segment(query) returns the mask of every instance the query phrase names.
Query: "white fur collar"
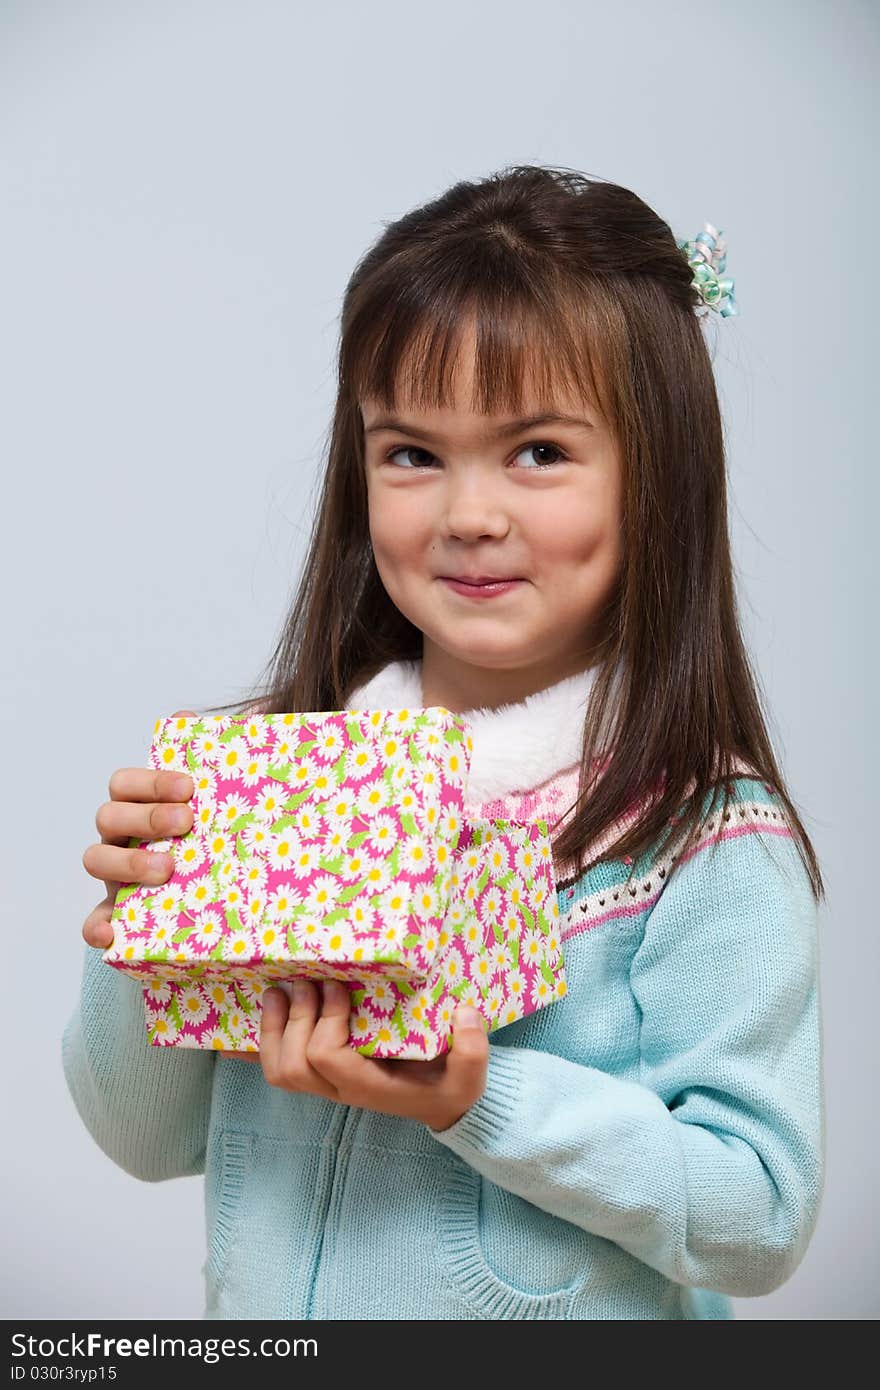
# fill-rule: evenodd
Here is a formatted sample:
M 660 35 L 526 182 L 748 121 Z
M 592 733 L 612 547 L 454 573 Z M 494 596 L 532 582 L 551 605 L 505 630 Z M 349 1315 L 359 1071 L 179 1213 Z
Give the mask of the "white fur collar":
M 484 707 L 462 713 L 471 726 L 473 747 L 466 799 L 471 804 L 487 801 L 511 792 L 535 789 L 558 773 L 580 763 L 586 705 L 596 674 L 595 668 L 573 675 L 518 702 L 493 709 Z M 348 698 L 348 709 L 422 708 L 422 659 L 410 661 L 392 661 L 365 683 L 353 689 Z

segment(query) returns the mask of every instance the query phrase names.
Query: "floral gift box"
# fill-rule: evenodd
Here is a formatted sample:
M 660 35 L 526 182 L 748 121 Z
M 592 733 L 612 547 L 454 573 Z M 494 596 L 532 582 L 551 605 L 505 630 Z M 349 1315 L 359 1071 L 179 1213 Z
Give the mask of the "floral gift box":
M 143 983 L 147 1035 L 152 1045 L 259 1051 L 261 997 L 267 986 L 299 977 L 342 980 L 351 987 L 350 1044 L 366 1056 L 430 1059 L 448 1050 L 453 1013 L 459 1003 L 472 1003 L 495 1029 L 562 997 L 566 991 L 552 853 L 546 819 L 527 823 L 465 815 L 467 780 L 473 743 L 467 719 L 441 708 L 172 717 L 156 720 L 148 765 L 188 772 L 194 781 L 192 830 L 162 842 L 131 838 L 129 846 L 173 852 L 175 871 L 163 885 L 124 884 L 117 893 L 111 921 L 116 936 L 102 960 Z

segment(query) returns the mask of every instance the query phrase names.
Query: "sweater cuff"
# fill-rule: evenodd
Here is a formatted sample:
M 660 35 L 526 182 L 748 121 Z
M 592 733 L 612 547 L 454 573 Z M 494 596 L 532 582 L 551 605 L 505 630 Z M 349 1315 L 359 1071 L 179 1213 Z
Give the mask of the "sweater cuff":
M 521 1052 L 511 1047 L 494 1044 L 490 1048 L 486 1085 L 483 1093 L 454 1124 L 443 1130 L 427 1127 L 432 1136 L 463 1156 L 463 1149 L 488 1149 L 512 1122 L 522 1100 L 527 1078 Z

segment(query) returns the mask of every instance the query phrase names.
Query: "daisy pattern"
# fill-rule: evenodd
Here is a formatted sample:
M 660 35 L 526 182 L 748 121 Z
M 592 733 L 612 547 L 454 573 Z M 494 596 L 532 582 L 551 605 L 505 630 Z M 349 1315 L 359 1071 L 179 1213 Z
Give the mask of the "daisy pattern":
M 250 751 L 244 736 L 235 736 L 221 745 L 214 758 L 214 762 L 221 777 L 238 778 L 242 767 L 250 760 Z
M 550 1003 L 555 995 L 555 991 L 547 982 L 538 970 L 532 982 L 530 993 L 532 1008 L 536 1009 Z
M 236 1042 L 242 1040 L 248 1029 L 248 1021 L 247 1016 L 239 1007 L 230 1011 L 225 1018 L 225 1028 L 230 1037 Z
M 498 924 L 503 906 L 501 893 L 491 882 L 484 891 L 480 904 L 480 919 L 488 928 Z
M 278 957 L 279 951 L 285 946 L 285 939 L 273 925 L 267 923 L 257 931 L 257 943 L 262 954 L 267 957 Z
M 408 1032 L 412 1032 L 423 1038 L 427 1038 L 430 1028 L 429 1010 L 431 1001 L 428 992 L 421 991 L 404 1000 L 402 1011 L 403 1025 Z
M 537 872 L 538 862 L 531 840 L 524 844 L 515 851 L 515 871 L 527 881 L 531 881 Z
M 352 930 L 356 936 L 374 932 L 378 919 L 377 910 L 363 899 L 356 899 L 350 905 L 348 921 Z
M 399 838 L 399 827 L 392 816 L 380 813 L 372 819 L 367 837 L 362 843 L 362 852 L 371 853 L 377 856 L 385 856 L 392 850 Z
M 405 738 L 395 732 L 392 726 L 386 725 L 387 732 L 384 732 L 378 743 L 378 750 L 383 766 L 393 771 L 402 767 L 406 768 L 408 760 L 408 746 Z
M 318 866 L 321 855 L 319 843 L 311 843 L 301 842 L 298 850 L 293 859 L 291 867 L 294 878 L 308 879 Z
M 158 765 L 160 770 L 183 771 L 188 771 L 185 755 L 185 745 L 172 742 L 167 742 L 161 747 L 158 753 Z
M 214 765 L 219 749 L 223 746 L 219 741 L 219 736 L 216 730 L 208 730 L 194 733 L 190 741 L 193 754 L 199 762 L 210 765 Z
M 428 929 L 436 922 L 441 912 L 434 884 L 425 883 L 416 885 L 413 889 L 413 913 L 424 923 L 428 923 Z M 431 940 L 437 946 L 437 936 L 431 930 Z M 427 938 L 425 938 L 425 947 L 427 947 Z
M 308 887 L 304 897 L 305 904 L 309 912 L 322 916 L 335 908 L 340 885 L 339 880 L 332 874 L 323 873 L 316 876 Z
M 391 882 L 381 895 L 378 909 L 381 915 L 390 919 L 400 920 L 402 926 L 409 913 L 410 905 L 410 887 L 404 880 Z
M 418 752 L 431 764 L 441 761 L 441 756 L 445 743 L 437 729 L 430 725 L 426 725 L 414 731 L 413 738 L 413 743 Z
M 342 732 L 336 725 L 331 724 L 318 732 L 315 746 L 312 751 L 312 755 L 316 761 L 324 765 L 335 763 L 346 748 Z
M 331 929 L 322 949 L 323 956 L 327 960 L 345 960 L 349 958 L 350 950 L 348 933 L 337 929 Z
M 219 800 L 216 809 L 216 818 L 220 824 L 228 827 L 252 809 L 250 804 L 242 794 L 231 792 Z
M 163 919 L 156 922 L 144 944 L 144 957 L 154 957 L 169 948 L 172 943 L 172 935 L 177 923 L 168 919 Z
M 507 971 L 504 978 L 507 995 L 512 998 L 524 999 L 526 996 L 526 978 L 522 971 L 515 968 Z
M 368 1002 L 373 1012 L 384 1016 L 391 1013 L 396 1005 L 397 999 L 394 991 L 389 983 L 381 979 L 377 980 L 369 986 L 365 1002 Z
M 397 1038 L 397 1034 L 392 1029 L 390 1025 L 387 1021 L 377 1020 L 375 1028 L 375 1036 L 378 1043 L 383 1050 L 387 1052 L 394 1044 Z
M 366 884 L 365 892 L 370 899 L 382 894 L 392 881 L 392 875 L 388 862 L 377 860 L 371 863 L 364 876 Z
M 268 894 L 268 909 L 272 919 L 282 925 L 288 925 L 293 919 L 295 906 L 299 900 L 293 893 L 291 884 L 281 883 Z
M 269 760 L 269 754 L 262 752 L 256 752 L 251 748 L 237 775 L 246 787 L 254 787 L 260 784 L 266 776 Z
M 511 879 L 507 886 L 506 890 L 509 906 L 515 910 L 521 906 L 524 898 L 525 888 L 524 881 L 519 874 L 515 874 Z
M 162 1013 L 151 1019 L 149 1026 L 150 1039 L 162 1045 L 170 1045 L 174 1043 L 180 1031 L 170 1015 Z
M 153 976 L 144 981 L 147 1001 L 154 1006 L 165 1005 L 171 999 L 172 989 L 170 982 L 158 976 Z
M 194 787 L 193 799 L 197 800 L 199 804 L 207 803 L 212 804 L 216 795 L 217 781 L 215 773 L 206 767 L 197 770 L 189 769 L 189 773 L 193 781 Z
M 218 1027 L 214 1027 L 203 1035 L 202 1046 L 212 1050 L 229 1050 L 229 1044 L 230 1040 L 222 1028 Z
M 224 911 L 234 913 L 243 907 L 245 901 L 243 893 L 237 882 L 228 883 L 223 889 L 219 904 Z M 223 870 L 219 876 L 223 878 Z
M 299 918 L 296 924 L 296 935 L 307 945 L 314 949 L 321 944 L 324 932 L 323 925 L 321 919 L 315 915 L 310 913 Z
M 179 905 L 183 895 L 183 888 L 181 884 L 172 880 L 165 884 L 160 886 L 152 896 L 150 906 L 154 919 L 168 921 L 172 919 L 176 920 L 179 910 Z
M 211 1008 L 198 987 L 182 987 L 179 993 L 178 1004 L 182 1018 L 187 1022 L 197 1026 L 206 1020 Z
M 413 875 L 419 875 L 432 870 L 432 863 L 430 850 L 428 844 L 423 838 L 416 836 L 408 836 L 403 843 L 401 848 L 400 863 L 401 871 Z
M 148 924 L 146 920 L 147 910 L 146 904 L 142 898 L 136 895 L 130 895 L 120 907 L 114 910 L 113 920 L 118 920 L 127 932 L 135 932 L 143 930 Z
M 477 1009 L 482 1013 L 482 997 L 478 988 L 472 981 L 468 980 L 462 987 L 459 994 L 456 997 L 456 1007 L 463 1005 L 468 1005 Z
M 348 836 L 351 832 L 350 827 L 352 818 L 355 813 L 356 797 L 355 793 L 347 787 L 340 787 L 333 793 L 328 802 L 325 813 L 329 829 L 335 826 L 341 827 Z
M 344 857 L 339 876 L 343 881 L 351 884 L 362 878 L 369 868 L 371 863 L 369 856 L 358 850 Z
M 227 858 L 233 850 L 233 843 L 230 836 L 223 829 L 217 829 L 207 835 L 204 840 L 205 848 L 209 859 L 214 863 L 221 862 Z
M 206 860 L 202 844 L 200 838 L 188 838 L 179 844 L 175 852 L 176 868 L 177 872 L 184 875 L 196 872 Z
M 464 757 L 456 743 L 446 744 L 441 751 L 440 759 L 442 772 L 445 781 L 457 790 L 463 789 L 464 779 L 467 770 Z
M 183 895 L 182 906 L 192 914 L 199 913 L 214 902 L 214 884 L 210 874 L 196 875 L 186 883 Z
M 369 819 L 394 803 L 394 793 L 392 788 L 385 782 L 384 778 L 380 777 L 373 781 L 366 783 L 358 789 L 356 804 L 358 813 Z
M 325 838 L 325 858 L 334 859 L 348 850 L 352 836 L 352 829 L 350 824 L 343 829 L 338 824 L 335 829 L 329 829 Z
M 244 826 L 238 833 L 242 845 L 250 855 L 259 856 L 265 860 L 269 854 L 273 839 L 273 835 L 269 821 L 255 820 Z
M 266 848 L 266 855 L 270 868 L 276 871 L 287 872 L 290 868 L 294 858 L 300 847 L 300 843 L 297 837 L 286 830 L 276 834 L 268 835 L 268 844 Z
M 255 891 L 249 895 L 241 915 L 245 925 L 255 932 L 260 928 L 267 906 L 267 898 L 259 892 Z
M 333 794 L 335 787 L 335 779 L 326 771 L 316 768 L 312 781 L 312 788 L 315 801 L 320 803 Z
M 274 782 L 268 782 L 257 795 L 252 807 L 259 822 L 267 822 L 278 816 L 282 810 L 282 799 L 278 791 L 278 784 Z
M 522 937 L 520 949 L 520 956 L 524 962 L 528 961 L 537 965 L 544 957 L 544 941 L 541 933 L 536 930 L 527 930 Z
M 224 940 L 223 954 L 225 959 L 242 961 L 250 959 L 255 953 L 254 943 L 248 931 L 230 933 Z
M 471 975 L 478 985 L 484 988 L 490 984 L 495 974 L 493 963 L 488 951 L 482 950 L 471 962 Z
M 499 1027 L 516 1021 L 525 1015 L 524 999 L 520 994 L 512 997 L 505 998 L 501 1003 L 497 1014 Z
M 368 742 L 352 745 L 348 753 L 347 764 L 347 770 L 349 778 L 354 781 L 358 781 L 372 774 L 376 769 L 379 763 L 374 746 Z
M 459 984 L 465 977 L 464 959 L 456 947 L 451 948 L 442 964 L 441 971 L 444 980 L 451 989 Z
M 511 949 L 509 939 L 506 938 L 499 942 L 493 942 L 487 947 L 495 969 L 506 972 L 510 970 L 513 964 Z
M 350 1035 L 356 1038 L 359 1043 L 371 1041 L 379 1025 L 379 1019 L 370 1011 L 365 1002 L 355 1008 L 350 1016 L 349 1025 Z
M 556 926 L 550 925 L 544 941 L 546 959 L 551 966 L 557 963 L 561 949 L 561 938 L 558 930 Z
M 380 959 L 394 957 L 400 951 L 405 930 L 405 923 L 390 918 L 382 921 L 378 936 L 378 940 L 380 944 Z
M 395 711 L 393 716 L 385 727 L 402 738 L 409 735 L 414 729 L 418 710 L 405 707 Z
M 454 807 L 446 806 L 442 811 L 438 821 L 438 833 L 445 842 L 450 845 L 457 844 L 462 832 L 463 822 L 458 810 Z
M 234 992 L 220 981 L 212 981 L 204 986 L 205 992 L 211 1005 L 221 1014 L 236 1006 Z
M 244 892 L 248 897 L 253 893 L 261 893 L 265 890 L 267 876 L 266 865 L 258 859 L 253 859 L 245 864 L 241 872 Z
M 448 1038 L 453 1030 L 454 1013 L 458 1002 L 449 998 L 441 998 L 435 1012 L 435 1031 L 439 1039 Z
M 223 932 L 224 925 L 219 912 L 215 909 L 208 909 L 198 914 L 195 925 L 196 929 L 191 939 L 195 943 L 210 950 L 217 944 Z
M 490 987 L 483 1003 L 483 1012 L 496 1027 L 497 1021 L 505 1001 L 503 985 L 499 982 L 495 982 Z
M 201 800 L 196 804 L 193 815 L 193 821 L 192 834 L 197 831 L 208 832 L 214 824 L 216 817 L 216 806 L 213 800 Z M 196 799 L 192 797 L 191 804 Z
M 294 826 L 304 841 L 312 839 L 316 841 L 320 838 L 325 824 L 325 818 L 305 802 L 302 807 L 291 813 L 294 817 Z

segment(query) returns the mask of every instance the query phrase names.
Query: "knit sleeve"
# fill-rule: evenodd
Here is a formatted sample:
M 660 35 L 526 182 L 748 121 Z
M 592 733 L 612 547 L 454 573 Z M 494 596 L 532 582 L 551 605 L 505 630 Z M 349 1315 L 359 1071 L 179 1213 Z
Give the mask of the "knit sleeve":
M 62 1033 L 62 1057 L 65 1080 L 80 1117 L 97 1144 L 116 1164 L 137 1178 L 154 1182 L 170 1178 L 204 1173 L 205 1154 L 216 1054 L 200 1050 L 151 1046 L 147 1035 L 142 990 L 137 981 L 104 963 L 100 949 L 86 946 L 79 1003 Z
M 817 1220 L 824 1178 L 824 1111 L 816 901 L 793 839 L 756 831 L 712 843 L 679 864 L 650 913 L 643 938 L 631 962 L 630 983 L 641 1014 L 640 1079 L 623 1079 L 547 1052 L 492 1045 L 485 1093 L 454 1125 L 432 1134 L 488 1179 L 546 1211 L 616 1244 L 673 1281 L 734 1296 L 765 1295 L 789 1279 L 806 1250 Z M 590 1008 L 569 994 L 560 1007 Z

